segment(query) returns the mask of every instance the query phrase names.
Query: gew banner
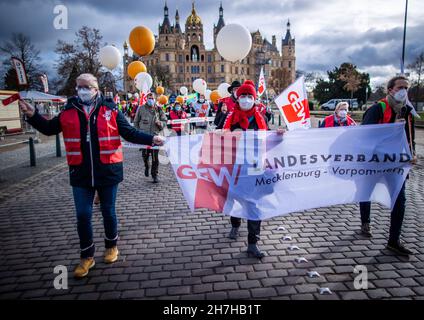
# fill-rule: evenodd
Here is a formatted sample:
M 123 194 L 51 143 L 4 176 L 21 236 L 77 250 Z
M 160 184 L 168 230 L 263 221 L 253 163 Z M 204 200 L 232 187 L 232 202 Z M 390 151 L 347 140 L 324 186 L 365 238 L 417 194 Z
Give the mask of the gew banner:
M 172 166 L 185 197 L 192 211 L 198 208 L 206 208 L 229 215 L 254 220 L 263 220 L 278 216 L 315 208 L 369 201 L 375 201 L 387 207 L 392 208 L 411 167 L 411 154 L 407 141 L 403 123 L 391 124 L 292 131 L 282 136 L 270 131 L 258 132 L 208 133 L 204 135 L 195 135 L 169 138 L 165 146 Z

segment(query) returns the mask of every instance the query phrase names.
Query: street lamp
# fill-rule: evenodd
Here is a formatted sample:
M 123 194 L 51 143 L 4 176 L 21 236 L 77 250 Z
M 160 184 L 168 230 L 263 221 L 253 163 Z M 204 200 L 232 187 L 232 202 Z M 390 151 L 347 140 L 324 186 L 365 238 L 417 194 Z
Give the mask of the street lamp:
M 407 22 L 408 4 L 408 0 L 406 0 L 405 16 L 404 21 L 404 26 L 403 43 L 402 55 L 401 68 L 401 74 L 404 75 L 405 56 L 406 42 L 406 30 Z

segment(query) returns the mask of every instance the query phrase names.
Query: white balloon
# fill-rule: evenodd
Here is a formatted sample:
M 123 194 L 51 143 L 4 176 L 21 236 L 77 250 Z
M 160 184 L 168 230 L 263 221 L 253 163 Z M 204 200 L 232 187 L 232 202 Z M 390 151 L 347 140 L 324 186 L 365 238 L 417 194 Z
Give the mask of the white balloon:
M 132 98 L 132 94 L 130 93 L 127 94 L 129 100 L 130 99 Z
M 202 79 L 196 79 L 193 83 L 193 87 L 194 91 L 195 91 L 200 94 L 205 95 L 207 86 L 207 83 Z
M 239 61 L 245 58 L 249 53 L 251 49 L 252 45 L 252 38 L 250 33 L 247 28 L 241 25 L 237 24 L 228 24 L 221 29 L 217 36 L 216 43 L 217 49 L 220 55 L 225 59 L 229 61 L 234 62 Z
M 205 96 L 206 100 L 210 100 L 210 96 L 212 91 L 208 89 L 207 89 L 205 93 Z
M 99 60 L 102 65 L 103 66 L 111 70 L 112 70 L 118 66 L 121 60 L 121 54 L 119 50 L 115 47 L 110 45 L 104 47 L 100 49 L 99 54 Z
M 226 98 L 231 96 L 231 95 L 228 91 L 228 87 L 229 89 L 230 85 L 226 83 L 221 83 L 218 88 L 218 92 L 221 98 Z
M 185 94 L 186 96 L 188 92 L 188 88 L 184 86 L 180 88 L 180 93 L 185 96 Z
M 138 93 L 136 93 L 135 92 L 134 97 L 138 99 L 140 97 Z
M 134 81 L 136 88 L 144 93 L 146 93 L 149 91 L 153 84 L 153 80 L 149 73 L 144 72 L 140 72 L 142 73 L 138 73 L 135 78 Z

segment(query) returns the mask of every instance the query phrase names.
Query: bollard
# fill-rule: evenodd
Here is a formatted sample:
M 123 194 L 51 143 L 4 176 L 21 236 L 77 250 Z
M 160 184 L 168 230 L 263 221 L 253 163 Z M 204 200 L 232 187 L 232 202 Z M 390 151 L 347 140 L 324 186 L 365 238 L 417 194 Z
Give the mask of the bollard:
M 56 136 L 56 157 L 60 157 L 62 156 L 61 153 L 60 135 L 58 133 Z
M 32 167 L 36 166 L 36 158 L 35 153 L 34 140 L 31 136 L 29 139 L 29 143 L 30 159 L 30 166 Z
M 280 128 L 282 124 L 281 121 L 281 115 L 279 115 L 279 126 Z

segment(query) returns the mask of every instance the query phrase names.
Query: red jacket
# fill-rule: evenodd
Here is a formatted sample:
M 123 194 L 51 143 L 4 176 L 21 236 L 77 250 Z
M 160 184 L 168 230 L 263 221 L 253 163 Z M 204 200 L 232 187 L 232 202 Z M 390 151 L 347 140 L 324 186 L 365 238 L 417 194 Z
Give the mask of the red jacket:
M 183 111 L 177 112 L 173 110 L 171 110 L 170 113 L 170 117 L 171 121 L 176 120 L 183 119 L 187 119 L 187 115 L 186 112 Z M 183 130 L 184 128 L 184 124 L 171 124 L 173 130 L 174 130 L 177 132 L 179 132 Z

